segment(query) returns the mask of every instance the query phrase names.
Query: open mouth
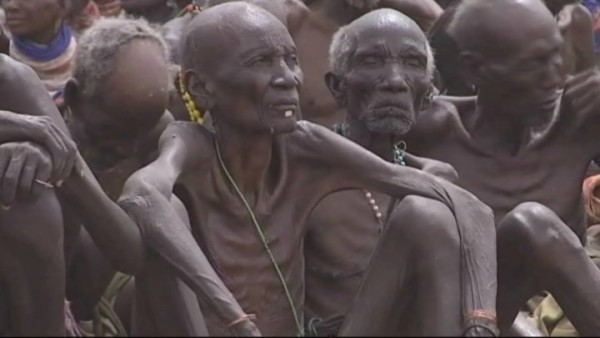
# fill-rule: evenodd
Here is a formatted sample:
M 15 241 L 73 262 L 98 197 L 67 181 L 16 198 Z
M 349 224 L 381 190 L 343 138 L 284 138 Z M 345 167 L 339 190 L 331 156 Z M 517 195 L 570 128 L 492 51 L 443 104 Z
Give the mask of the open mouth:
M 275 113 L 276 116 L 281 116 L 287 118 L 293 117 L 295 114 L 297 110 L 298 106 L 296 103 L 281 103 L 283 104 L 279 104 L 269 105 L 269 110 Z

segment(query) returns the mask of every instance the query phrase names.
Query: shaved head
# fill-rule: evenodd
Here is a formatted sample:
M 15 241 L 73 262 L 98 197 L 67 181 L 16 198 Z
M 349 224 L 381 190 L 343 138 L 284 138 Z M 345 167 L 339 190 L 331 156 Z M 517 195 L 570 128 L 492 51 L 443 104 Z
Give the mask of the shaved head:
M 273 36 L 269 32 L 288 31 L 282 22 L 269 12 L 257 6 L 241 1 L 237 1 L 211 7 L 199 13 L 188 25 L 183 35 L 181 51 L 182 51 L 182 70 L 194 69 L 208 73 L 212 70 L 218 68 L 218 64 L 227 53 L 231 46 L 238 45 L 250 34 L 261 39 L 269 39 Z
M 410 35 L 414 40 L 418 40 L 428 55 L 428 72 L 433 75 L 433 56 L 425 35 L 421 29 L 414 20 L 402 13 L 392 9 L 378 9 L 370 12 L 360 17 L 349 24 L 340 28 L 335 34 L 331 43 L 329 56 L 330 60 L 330 70 L 337 74 L 344 74 L 348 69 L 348 64 L 352 53 L 356 48 L 358 44 L 358 39 L 361 32 L 372 30 L 383 30 L 392 29 L 402 33 L 398 35 L 398 43 L 402 43 L 404 39 L 404 34 Z
M 257 6 L 269 12 L 275 16 L 279 19 L 287 26 L 286 0 L 208 0 L 208 6 L 212 7 L 223 4 L 233 2 L 244 2 L 252 4 Z
M 541 0 L 464 0 L 458 7 L 453 21 L 449 27 L 449 32 L 456 41 L 463 51 L 477 52 L 491 58 L 503 57 L 514 52 L 513 47 L 519 44 L 523 38 L 535 43 L 538 38 L 546 37 L 549 33 L 559 32 L 556 23 L 549 10 Z

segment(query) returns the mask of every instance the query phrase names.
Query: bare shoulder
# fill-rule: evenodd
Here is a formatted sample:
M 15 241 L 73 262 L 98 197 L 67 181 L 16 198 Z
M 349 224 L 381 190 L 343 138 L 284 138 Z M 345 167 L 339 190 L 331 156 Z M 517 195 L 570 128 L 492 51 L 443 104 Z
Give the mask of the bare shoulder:
M 185 157 L 186 167 L 195 166 L 205 162 L 214 156 L 214 134 L 203 126 L 194 122 L 180 121 L 172 121 L 165 129 L 160 138 L 159 145 L 161 154 L 175 152 L 177 157 L 177 155 Z
M 410 137 L 420 135 L 437 139 L 445 137 L 456 128 L 460 120 L 460 115 L 459 110 L 466 111 L 471 100 L 468 98 L 461 98 L 445 96 L 441 96 L 436 98 L 428 108 L 420 113 L 415 126 L 410 133 Z

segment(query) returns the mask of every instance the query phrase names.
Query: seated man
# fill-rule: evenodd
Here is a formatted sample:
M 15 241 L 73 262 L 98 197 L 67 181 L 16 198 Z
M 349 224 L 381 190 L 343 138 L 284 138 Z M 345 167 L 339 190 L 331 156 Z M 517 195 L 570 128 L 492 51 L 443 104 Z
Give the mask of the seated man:
M 394 211 L 413 226 L 427 226 L 412 207 L 419 196 L 425 205 L 435 205 L 447 214 L 446 227 L 457 230 L 460 238 L 460 257 L 456 263 L 461 275 L 461 312 L 465 317 L 465 329 L 470 334 L 482 334 L 484 327 L 494 332 L 495 284 L 495 229 L 487 208 L 465 191 L 445 181 L 416 170 L 387 163 L 359 146 L 328 130 L 308 122 L 296 122 L 299 111 L 298 90 L 303 81 L 292 39 L 285 27 L 276 17 L 257 7 L 240 2 L 215 6 L 198 14 L 189 25 L 183 38 L 182 59 L 183 83 L 190 105 L 211 112 L 215 128 L 214 133 L 192 122 L 173 122 L 161 136 L 158 159 L 130 177 L 124 188 L 124 195 L 119 203 L 137 223 L 158 252 L 164 251 L 159 247 L 182 238 L 173 235 L 173 230 L 184 227 L 174 213 L 169 201 L 176 186 L 189 212 L 194 238 L 246 313 L 256 315 L 239 318 L 234 324 L 255 319 L 259 329 L 266 335 L 304 334 L 303 245 L 307 216 L 321 198 L 334 191 L 360 187 L 404 198 Z M 398 251 L 375 253 L 369 274 L 380 277 L 395 261 Z M 397 278 L 388 289 L 380 288 L 378 298 L 401 299 L 410 287 Z M 373 316 L 391 316 L 384 305 L 380 313 L 349 315 L 346 320 L 364 325 Z M 212 335 L 224 334 L 225 329 L 211 312 L 206 312 L 207 327 Z M 400 227 L 390 224 L 386 242 L 403 243 Z
M 600 272 L 586 255 L 580 243 L 586 243 L 586 226 L 581 195 L 581 186 L 589 163 L 598 153 L 598 135 L 595 128 L 600 117 L 597 100 L 600 96 L 600 75 L 593 68 L 568 81 L 564 90 L 561 50 L 562 36 L 552 16 L 540 0 L 470 0 L 463 2 L 450 26 L 451 36 L 460 48 L 461 63 L 465 65 L 467 79 L 478 87 L 478 96 L 452 100 L 453 104 L 440 102 L 437 108 L 423 115 L 406 141 L 413 153 L 450 163 L 459 173 L 458 184 L 472 192 L 492 207 L 498 226 L 498 311 L 501 327 L 507 327 L 524 303 L 538 291 L 546 290 L 553 294 L 581 335 L 600 335 L 600 324 L 596 319 L 600 314 Z
M 0 115 L 0 185 L 0 281 L 0 335 L 55 336 L 64 335 L 65 324 L 64 313 L 65 271 L 62 242 L 63 227 L 61 210 L 51 185 L 59 186 L 69 175 L 75 164 L 76 145 L 69 138 L 65 125 L 35 74 L 31 69 L 5 56 L 0 56 L 0 90 L 2 101 Z
M 433 72 L 433 56 L 424 35 L 413 21 L 401 13 L 393 10 L 376 10 L 365 15 L 340 29 L 334 36 L 330 50 L 331 72 L 326 75 L 326 81 L 337 103 L 347 111 L 346 121 L 337 130 L 344 136 L 371 151 L 388 162 L 412 167 L 455 180 L 457 175 L 449 165 L 435 161 L 421 159 L 404 152 L 402 137 L 414 125 L 417 114 L 431 98 L 431 79 Z M 403 224 L 406 220 L 392 217 L 397 214 L 391 210 L 397 202 L 389 196 L 361 189 L 331 193 L 319 203 L 307 220 L 307 236 L 305 240 L 306 272 L 306 307 L 307 321 L 321 320 L 315 329 L 320 336 L 336 335 L 355 294 L 358 290 L 373 251 L 384 232 L 383 225 L 395 222 Z M 460 289 L 458 238 L 457 230 L 446 226 L 448 215 L 436 205 L 417 200 L 412 211 L 427 218 L 427 226 L 413 228 L 404 223 L 404 237 L 408 239 L 403 256 L 396 256 L 396 265 L 402 278 L 411 280 L 414 297 L 402 297 L 406 300 L 396 305 L 394 331 L 386 331 L 386 323 L 374 321 L 370 324 L 378 331 L 370 333 L 394 335 L 407 334 L 426 336 L 462 334 L 462 319 L 460 315 L 460 296 L 453 291 Z M 389 50 L 389 58 L 399 56 L 407 59 L 402 63 L 391 62 L 379 50 Z M 386 276 L 370 277 L 381 284 Z M 340 214 L 341 208 L 349 211 Z
M 6 12 L 7 27 L 12 35 L 10 46 L 10 56 L 15 59 L 30 66 L 36 73 L 42 81 L 49 93 L 53 95 L 62 88 L 71 75 L 72 63 L 76 50 L 77 44 L 72 30 L 63 20 L 66 13 L 66 0 L 39 0 L 35 1 L 25 0 L 3 0 L 2 5 Z
M 82 154 L 108 197 L 115 200 L 120 196 L 122 186 L 129 175 L 152 160 L 158 145 L 158 138 L 172 117 L 165 111 L 169 84 L 167 47 L 159 35 L 143 21 L 119 19 L 104 19 L 99 21 L 82 36 L 73 77 L 68 83 L 65 90 L 66 103 L 70 112 L 68 126 Z M 133 335 L 207 335 L 197 301 L 192 291 L 173 277 L 161 259 L 152 253 L 147 253 L 142 269 L 136 275 L 136 292 L 132 331 Z M 113 265 L 104 259 L 94 243 L 97 239 L 79 227 L 80 222 L 86 225 L 86 217 L 80 217 L 78 208 L 66 199 L 63 204 L 65 211 L 67 240 L 71 243 L 77 243 L 78 234 L 80 240 L 77 246 L 71 245 L 67 256 L 70 262 L 68 291 L 78 319 L 90 320 L 94 309 L 114 274 L 114 268 L 122 268 L 116 263 L 118 250 L 98 246 Z M 185 210 L 177 198 L 173 196 L 172 202 L 185 223 L 187 218 Z M 99 335 L 98 327 L 106 322 L 95 317 L 94 334 Z M 218 296 L 227 301 L 227 294 L 222 291 Z M 101 306 L 96 310 L 112 311 Z M 243 316 L 240 311 L 232 320 Z M 253 333 L 240 331 L 246 335 Z

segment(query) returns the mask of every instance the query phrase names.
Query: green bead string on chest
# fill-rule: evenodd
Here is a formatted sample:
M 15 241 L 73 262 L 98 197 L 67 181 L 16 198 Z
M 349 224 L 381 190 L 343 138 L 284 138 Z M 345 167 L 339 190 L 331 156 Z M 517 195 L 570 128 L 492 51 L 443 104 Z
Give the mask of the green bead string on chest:
M 402 166 L 406 166 L 406 163 L 404 159 L 407 146 L 406 142 L 405 141 L 401 141 L 394 144 L 394 151 L 393 149 L 394 154 L 393 158 L 395 163 Z

